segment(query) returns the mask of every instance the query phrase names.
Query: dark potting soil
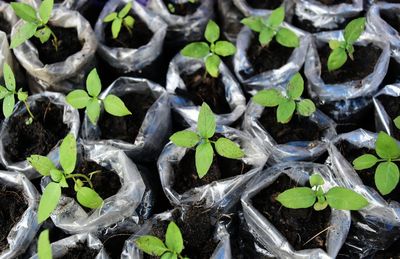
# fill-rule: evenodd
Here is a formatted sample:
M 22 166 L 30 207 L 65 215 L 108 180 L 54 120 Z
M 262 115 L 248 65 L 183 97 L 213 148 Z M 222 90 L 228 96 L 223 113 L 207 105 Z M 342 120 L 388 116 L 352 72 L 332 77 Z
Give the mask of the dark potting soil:
M 7 237 L 10 231 L 14 226 L 21 218 L 23 214 L 28 207 L 28 203 L 25 199 L 24 194 L 19 190 L 13 187 L 2 185 L 0 188 L 0 205 L 1 203 L 0 212 L 0 253 L 8 248 L 8 244 Z
M 39 54 L 39 59 L 45 64 L 51 64 L 64 61 L 70 56 L 78 52 L 82 49 L 82 44 L 79 40 L 76 29 L 72 28 L 67 28 L 49 26 L 58 39 L 59 45 L 57 51 L 52 42 L 52 37 L 46 42 L 43 45 L 38 38 L 34 37 L 30 39 L 31 41 L 37 49 Z
M 299 185 L 296 182 L 284 174 L 276 179 L 276 181 L 264 189 L 252 198 L 253 206 L 264 216 L 282 233 L 293 247 L 297 250 L 317 248 L 325 249 L 326 245 L 326 230 L 329 226 L 329 222 L 331 211 L 329 207 L 322 211 L 316 211 L 312 208 L 302 209 L 289 209 L 282 206 L 276 199 L 277 196 L 284 191 Z M 320 231 L 324 231 L 323 233 L 315 237 Z
M 384 108 L 387 113 L 391 119 L 392 122 L 396 117 L 400 115 L 400 97 L 395 97 L 386 95 L 382 95 L 378 97 L 379 102 L 380 101 Z M 400 139 L 400 130 L 395 127 L 393 122 L 393 130 L 394 136 L 396 139 Z
M 174 12 L 171 12 L 171 10 L 169 10 L 171 14 L 182 16 L 191 15 L 195 13 L 200 5 L 200 2 L 202 1 L 198 1 L 195 3 L 190 3 L 190 2 L 178 4 L 173 1 L 169 0 L 163 0 L 164 3 L 167 8 L 168 9 L 169 9 L 169 5 L 172 5 L 174 8 Z
M 324 129 L 320 128 L 316 123 L 312 121 L 307 117 L 300 116 L 295 114 L 292 118 L 289 123 L 282 124 L 277 121 L 276 112 L 277 108 L 271 108 L 265 107 L 263 112 L 258 120 L 264 128 L 275 140 L 279 144 L 283 144 L 294 141 L 312 141 L 319 140 L 322 136 Z
M 385 21 L 392 27 L 397 31 L 400 32 L 400 18 L 398 14 L 398 13 L 392 11 L 386 10 L 381 10 L 380 13 L 380 17 Z
M 76 258 L 83 259 L 94 259 L 97 255 L 100 252 L 87 246 L 87 243 L 80 242 L 73 246 L 75 247 L 69 248 L 67 253 L 61 257 L 58 258 L 62 259 L 78 259 Z
M 285 65 L 288 61 L 294 49 L 282 46 L 274 38 L 269 45 L 264 47 L 259 43 L 258 36 L 252 38 L 250 46 L 247 51 L 247 55 L 250 63 L 252 64 L 253 70 L 251 71 L 240 71 L 241 75 L 246 79 L 258 74 L 268 71 L 272 70 L 277 69 Z
M 226 99 L 225 92 L 225 87 L 222 81 L 221 75 L 217 78 L 213 78 L 202 68 L 191 74 L 181 74 L 181 77 L 184 82 L 186 86 L 186 90 L 176 88 L 175 93 L 180 96 L 190 99 L 194 104 L 200 106 L 204 101 L 208 104 L 214 113 L 219 114 L 223 114 L 230 113 L 231 109 Z
M 26 121 L 30 118 L 27 112 L 13 117 L 9 120 L 9 125 L 8 129 L 9 133 L 9 143 L 5 144 L 5 150 L 8 155 L 10 160 L 14 162 L 24 161 L 28 157 L 33 154 L 46 155 L 55 147 L 57 143 L 67 135 L 68 131 L 67 125 L 63 123 L 63 109 L 50 102 L 49 100 L 41 100 L 37 102 L 35 107 L 30 107 L 35 119 L 30 125 L 26 125 Z
M 266 9 L 270 10 L 275 9 L 282 5 L 283 1 L 281 0 L 246 0 L 246 1 L 250 7 L 257 9 Z
M 9 34 L 11 31 L 11 27 L 9 22 L 7 21 L 2 13 L 0 13 L 0 31 L 2 31 L 6 33 L 7 34 Z
M 377 252 L 374 256 L 373 258 L 376 259 L 399 259 L 400 257 L 400 238 L 398 238 L 391 246 L 386 249 L 382 251 L 382 250 Z
M 59 3 L 57 4 L 62 3 L 66 0 L 54 0 L 54 3 Z
M 141 127 L 148 110 L 156 100 L 152 94 L 149 92 L 145 94 L 130 93 L 123 96 L 121 98 L 125 104 L 128 109 L 133 114 L 127 116 L 119 117 L 111 115 L 105 112 L 101 114 L 98 124 L 100 128 L 101 132 L 101 139 L 117 139 L 125 141 L 130 143 L 134 143 Z
M 336 5 L 345 3 L 346 4 L 352 4 L 353 2 L 353 0 L 316 0 L 325 5 Z
M 125 242 L 132 234 L 133 233 L 122 233 L 110 237 L 106 240 L 103 243 L 103 244 L 108 255 L 113 259 L 117 259 L 121 258 L 121 253 L 122 253 Z
M 382 51 L 378 48 L 370 44 L 366 46 L 354 46 L 355 50 L 354 54 L 354 62 L 349 57 L 345 64 L 339 69 L 331 72 L 328 71 L 327 64 L 328 58 L 331 52 L 331 50 L 327 44 L 317 50 L 320 58 L 321 66 L 321 77 L 324 82 L 328 84 L 332 84 L 341 83 L 352 81 L 359 81 L 359 86 L 361 86 L 361 80 L 373 72 L 376 64 L 379 58 Z

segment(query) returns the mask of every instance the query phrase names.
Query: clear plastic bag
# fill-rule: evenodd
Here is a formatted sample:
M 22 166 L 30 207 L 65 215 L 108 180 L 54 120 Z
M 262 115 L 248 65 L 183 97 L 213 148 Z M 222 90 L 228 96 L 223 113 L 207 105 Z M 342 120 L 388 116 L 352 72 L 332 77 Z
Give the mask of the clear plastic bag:
M 17 16 L 15 15 L 14 11 L 9 3 L 1 1 L 0 2 L 0 13 L 2 14 L 2 18 L 7 22 L 10 27 L 10 29 L 15 25 L 18 20 Z M 11 34 L 11 31 L 9 32 L 5 32 L 7 35 L 7 37 L 10 32 Z M 1 39 L 0 41 L 1 43 Z
M 1 66 L 0 73 L 0 78 L 3 78 L 3 69 L 4 63 L 6 63 L 12 67 L 13 67 L 13 57 L 11 52 L 9 46 L 6 33 L 0 31 L 0 68 Z M 0 3 L 0 9 L 1 7 L 1 1 Z M 1 13 L 1 9 L 0 11 Z
M 382 131 L 384 131 L 390 135 L 394 136 L 393 135 L 395 127 L 393 120 L 391 119 L 385 110 L 384 106 L 378 98 L 379 97 L 383 95 L 395 97 L 400 97 L 400 85 L 396 84 L 392 84 L 394 85 L 387 85 L 374 96 L 373 101 L 375 109 L 375 124 L 377 132 Z
M 73 10 L 77 10 L 81 9 L 83 5 L 85 5 L 88 0 L 63 0 L 63 1 L 58 3 L 54 3 L 54 8 L 64 8 Z M 19 0 L 19 2 L 25 3 L 30 5 L 37 9 L 40 5 L 42 1 L 40 0 Z
M 247 0 L 233 0 L 233 2 L 237 7 L 246 17 L 249 16 L 263 16 L 268 15 L 274 10 L 260 9 L 252 8 L 247 2 Z M 282 0 L 282 4 L 285 8 L 287 17 L 289 13 L 292 13 L 292 9 L 294 4 L 294 1 L 290 0 Z
M 220 24 L 222 31 L 224 35 L 228 40 L 229 41 L 233 43 L 236 43 L 237 36 L 239 33 L 243 25 L 242 25 L 240 21 L 244 18 L 244 16 L 237 8 L 232 1 L 218 1 L 218 6 L 219 16 L 222 17 Z

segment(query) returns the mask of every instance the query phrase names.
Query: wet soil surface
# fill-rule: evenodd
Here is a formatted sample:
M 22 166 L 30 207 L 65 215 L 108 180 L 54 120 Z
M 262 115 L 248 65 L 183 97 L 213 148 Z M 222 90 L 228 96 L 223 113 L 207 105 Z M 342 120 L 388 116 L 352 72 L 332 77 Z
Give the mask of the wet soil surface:
M 61 257 L 59 258 L 66 259 L 78 259 L 76 258 L 83 259 L 94 259 L 97 255 L 99 251 L 96 250 L 88 247 L 86 243 L 78 242 L 75 247 L 68 249 L 68 253 Z
M 395 97 L 386 95 L 382 95 L 378 97 L 379 102 L 380 101 L 384 108 L 386 112 L 389 116 L 392 122 L 398 115 L 399 117 L 400 113 L 400 97 Z M 396 139 L 400 139 L 400 130 L 395 127 L 393 122 L 392 126 L 393 125 L 394 136 Z
M 246 0 L 247 4 L 252 8 L 259 9 L 265 9 L 270 10 L 275 9 L 282 5 L 283 1 L 281 0 Z
M 164 3 L 166 7 L 167 7 L 171 14 L 182 16 L 191 15 L 195 13 L 200 5 L 200 2 L 202 1 L 196 1 L 196 3 L 191 3 L 189 2 L 181 4 L 176 4 L 177 1 L 163 0 Z M 172 8 L 169 7 L 174 7 Z

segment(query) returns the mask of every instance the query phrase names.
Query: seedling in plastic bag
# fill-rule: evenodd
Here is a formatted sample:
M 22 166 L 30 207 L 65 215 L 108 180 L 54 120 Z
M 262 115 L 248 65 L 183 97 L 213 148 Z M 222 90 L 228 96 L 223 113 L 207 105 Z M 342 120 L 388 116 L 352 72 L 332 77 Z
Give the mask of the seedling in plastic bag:
M 118 13 L 116 12 L 112 12 L 106 16 L 103 20 L 103 22 L 107 23 L 112 22 L 111 30 L 112 32 L 113 38 L 116 39 L 121 31 L 122 25 L 126 28 L 131 35 L 132 35 L 132 30 L 134 26 L 135 20 L 132 16 L 128 15 L 132 7 L 132 3 L 128 2 Z
M 399 181 L 399 170 L 398 166 L 394 162 L 400 161 L 400 146 L 394 138 L 383 132 L 380 132 L 375 143 L 375 151 L 378 156 L 377 158 L 375 155 L 369 154 L 365 154 L 360 156 L 353 161 L 354 168 L 357 170 L 361 170 L 368 169 L 378 164 L 377 168 L 376 168 L 374 177 L 375 179 L 375 184 L 377 188 L 382 195 L 386 195 L 392 192 L 396 187 Z
M 331 208 L 339 210 L 359 210 L 368 205 L 368 201 L 361 195 L 349 189 L 342 187 L 333 187 L 326 192 L 323 191 L 322 186 L 324 181 L 320 174 L 313 174 L 309 180 L 311 187 L 297 187 L 287 190 L 280 194 L 276 199 L 278 201 L 285 207 L 292 209 L 308 208 L 312 206 L 316 211 L 324 210 L 329 205 Z
M 342 67 L 346 62 L 349 55 L 351 60 L 355 60 L 353 56 L 355 50 L 353 45 L 358 39 L 361 35 L 365 29 L 366 18 L 362 17 L 363 18 L 358 18 L 353 20 L 345 27 L 344 32 L 344 41 L 333 40 L 329 41 L 329 46 L 332 50 L 329 57 L 327 66 L 329 71 L 333 71 L 338 69 Z
M 38 239 L 37 250 L 38 258 L 41 259 L 52 259 L 52 250 L 49 238 L 49 230 L 47 229 L 41 232 Z
M 31 155 L 27 160 L 34 169 L 43 176 L 50 176 L 51 181 L 45 188 L 41 197 L 38 210 L 38 222 L 41 223 L 47 219 L 58 205 L 61 195 L 61 188 L 68 188 L 67 179 L 72 179 L 74 182 L 74 188 L 78 202 L 83 206 L 92 209 L 98 208 L 103 205 L 103 200 L 93 188 L 93 185 L 91 181 L 92 173 L 89 177 L 80 173 L 73 173 L 76 167 L 77 153 L 77 146 L 75 138 L 72 134 L 68 134 L 63 140 L 60 146 L 59 157 L 61 169 L 57 168 L 56 166 L 48 157 L 39 155 Z
M 210 44 L 206 42 L 197 42 L 191 43 L 184 47 L 181 53 L 183 56 L 200 59 L 204 59 L 205 63 L 206 71 L 213 77 L 218 77 L 219 73 L 219 66 L 221 62 L 220 56 L 225 57 L 233 55 L 236 51 L 236 47 L 231 43 L 227 41 L 219 41 L 220 33 L 220 28 L 214 21 L 210 20 L 207 25 L 204 35 L 206 39 Z
M 243 157 L 244 153 L 237 144 L 227 138 L 221 137 L 216 141 L 209 140 L 215 135 L 216 125 L 215 117 L 209 106 L 205 103 L 203 103 L 200 109 L 197 126 L 197 132 L 189 130 L 180 131 L 173 134 L 169 139 L 177 146 L 188 148 L 196 148 L 195 158 L 196 168 L 199 178 L 203 178 L 207 173 L 213 161 L 214 153 L 213 144 L 217 153 L 221 156 L 232 159 L 239 159 Z
M 66 100 L 71 106 L 77 109 L 81 109 L 86 108 L 86 112 L 92 124 L 96 125 L 100 115 L 101 104 L 104 104 L 105 111 L 114 116 L 120 117 L 132 114 L 127 108 L 121 99 L 115 95 L 109 93 L 104 99 L 98 98 L 102 87 L 100 79 L 96 69 L 93 69 L 89 74 L 87 78 L 86 85 L 87 92 L 81 89 L 72 91 L 67 95 Z
M 157 237 L 149 235 L 141 236 L 135 240 L 136 245 L 140 250 L 149 255 L 163 258 L 188 259 L 190 258 L 181 255 L 184 248 L 183 239 L 181 232 L 178 226 L 172 221 L 168 225 L 165 237 L 165 243 Z
M 276 41 L 281 45 L 290 48 L 295 48 L 299 46 L 299 37 L 292 31 L 286 28 L 282 27 L 285 17 L 285 11 L 284 7 L 279 7 L 272 12 L 268 18 L 265 18 L 257 16 L 253 16 L 242 19 L 241 23 L 245 25 L 255 32 L 259 33 L 259 41 L 262 46 L 268 46 L 275 36 Z
M 286 91 L 286 96 L 282 95 L 280 91 L 276 89 L 268 89 L 259 91 L 253 98 L 254 102 L 265 107 L 277 107 L 277 118 L 278 122 L 283 123 L 288 123 L 291 119 L 295 111 L 302 116 L 311 116 L 316 110 L 315 104 L 309 99 L 302 99 L 300 98 L 304 90 L 304 81 L 301 75 L 298 73 L 291 78 Z

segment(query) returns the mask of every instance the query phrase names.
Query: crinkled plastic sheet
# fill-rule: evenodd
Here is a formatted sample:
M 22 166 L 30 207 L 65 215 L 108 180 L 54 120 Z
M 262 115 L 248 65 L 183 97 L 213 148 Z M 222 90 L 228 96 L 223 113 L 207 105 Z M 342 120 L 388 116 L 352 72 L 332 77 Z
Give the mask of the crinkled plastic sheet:
M 235 43 L 236 43 L 237 36 L 243 26 L 240 21 L 244 18 L 243 14 L 239 11 L 232 1 L 218 1 L 218 6 L 219 16 L 222 17 L 220 23 L 221 28 L 224 35 L 230 42 Z
M 5 119 L 2 125 L 0 133 L 0 162 L 9 170 L 15 170 L 23 173 L 30 179 L 40 177 L 40 176 L 26 160 L 15 162 L 10 160 L 7 153 L 5 152 L 5 148 L 12 140 L 9 136 L 9 132 L 13 130 L 9 128 L 9 120 L 16 116 L 27 113 L 24 103 L 19 102 L 10 118 Z M 63 122 L 69 130 L 70 133 L 77 137 L 79 132 L 80 122 L 78 111 L 74 109 L 66 103 L 64 95 L 59 93 L 47 92 L 42 93 L 29 96 L 27 102 L 31 110 L 35 107 L 37 101 L 45 101 L 47 100 L 53 104 L 63 109 Z M 62 139 L 47 155 L 54 163 L 58 162 L 59 145 Z
M 247 0 L 233 0 L 233 2 L 240 11 L 246 16 L 263 16 L 268 15 L 274 10 L 260 9 L 256 9 L 251 7 L 247 2 Z M 283 0 L 281 4 L 285 7 L 286 13 L 286 17 L 290 16 L 288 14 L 292 13 L 292 10 L 294 5 L 294 1 L 292 0 Z
M 325 191 L 333 187 L 338 185 L 335 181 L 332 172 L 327 166 L 308 162 L 288 162 L 279 164 L 265 170 L 255 177 L 248 185 L 241 198 L 245 219 L 254 237 L 269 251 L 279 258 L 335 258 L 345 241 L 350 227 L 351 219 L 349 211 L 336 210 L 332 209 L 330 220 L 331 229 L 327 230 L 327 244 L 326 242 L 327 251 L 320 249 L 309 249 L 296 251 L 283 235 L 253 206 L 251 199 L 258 193 L 272 184 L 280 176 L 285 174 L 292 179 L 302 185 L 307 183 L 310 175 L 317 173 L 321 175 L 326 183 L 322 186 Z
M 11 171 L 0 171 L 0 181 L 1 185 L 6 185 L 21 190 L 28 205 L 27 209 L 24 213 L 19 221 L 14 224 L 7 237 L 9 247 L 0 253 L 0 259 L 7 259 L 16 257 L 25 251 L 35 236 L 39 228 L 37 221 L 37 213 L 39 194 L 30 181 L 23 174 Z M 5 204 L 1 205 L 5 207 Z
M 253 38 L 257 36 L 251 29 L 245 26 L 243 27 L 238 36 L 236 44 L 237 51 L 234 57 L 234 68 L 236 76 L 245 87 L 246 91 L 253 95 L 259 90 L 278 86 L 289 81 L 291 77 L 301 69 L 305 60 L 306 54 L 311 42 L 311 35 L 296 28 L 284 22 L 283 27 L 292 30 L 300 39 L 300 46 L 294 49 L 290 57 L 285 65 L 277 69 L 267 71 L 254 75 L 247 79 L 241 73 L 247 74 L 252 73 L 254 70 L 253 66 L 248 58 L 247 53 Z
M 270 156 L 269 163 L 274 164 L 276 163 L 296 160 L 315 160 L 326 151 L 328 141 L 336 136 L 336 124 L 330 118 L 320 111 L 318 110 L 308 118 L 319 126 L 323 131 L 323 135 L 320 140 L 312 141 L 295 141 L 284 144 L 278 144 L 268 132 L 264 128 L 262 124 L 258 120 L 261 116 L 265 108 L 253 102 L 254 101 L 250 101 L 247 107 L 242 127 L 244 131 L 248 132 L 265 150 Z M 273 114 L 269 116 L 276 116 Z
M 194 105 L 192 101 L 180 96 L 176 95 L 175 91 L 178 88 L 186 90 L 186 86 L 181 76 L 183 74 L 187 74 L 191 75 L 201 68 L 206 68 L 203 60 L 188 58 L 179 54 L 171 61 L 167 75 L 167 90 L 171 95 L 171 100 L 173 108 L 183 117 L 185 121 L 192 125 L 196 124 L 199 115 L 200 107 Z M 232 112 L 225 114 L 216 114 L 216 120 L 218 124 L 225 125 L 229 125 L 238 120 L 244 112 L 246 107 L 246 101 L 240 86 L 225 64 L 222 61 L 219 67 L 220 73 L 220 79 L 225 87 L 225 97 Z
M 164 144 L 169 136 L 172 129 L 172 124 L 169 97 L 165 89 L 157 84 L 145 79 L 125 77 L 120 77 L 109 86 L 105 91 L 101 93 L 100 98 L 104 98 L 109 94 L 113 94 L 120 96 L 131 93 L 144 94 L 151 93 L 156 100 L 148 110 L 135 141 L 133 144 L 120 140 L 100 140 L 101 132 L 100 127 L 93 125 L 86 115 L 83 122 L 81 134 L 83 139 L 90 140 L 96 140 L 100 143 L 113 146 L 123 150 L 131 157 L 136 160 L 147 160 L 156 159 Z M 135 116 L 135 111 L 131 111 L 133 116 Z
M 101 13 L 95 27 L 95 32 L 96 36 L 99 41 L 99 53 L 109 64 L 118 69 L 122 70 L 123 73 L 140 70 L 149 65 L 161 55 L 164 40 L 167 30 L 167 24 L 157 15 L 135 1 L 125 0 L 112 0 L 107 3 Z M 137 49 L 125 48 L 115 48 L 107 46 L 105 42 L 105 31 L 108 24 L 103 22 L 103 20 L 109 13 L 114 12 L 129 2 L 132 2 L 132 6 L 131 10 L 134 14 L 139 16 L 145 23 L 153 33 L 151 40 L 146 44 Z
M 374 96 L 373 101 L 375 109 L 375 124 L 377 132 L 380 131 L 384 131 L 390 135 L 394 136 L 393 135 L 395 127 L 394 123 L 390 117 L 387 113 L 383 105 L 379 99 L 378 98 L 383 95 L 395 97 L 400 97 L 400 85 L 398 84 L 394 84 L 392 85 L 387 85 Z
M 126 217 L 133 215 L 136 209 L 142 201 L 143 195 L 146 187 L 140 174 L 135 164 L 127 157 L 123 151 L 109 146 L 98 143 L 85 144 L 84 142 L 79 144 L 82 152 L 80 159 L 92 161 L 114 172 L 119 176 L 121 184 L 120 190 L 114 195 L 104 200 L 103 206 L 87 213 L 75 199 L 62 195 L 56 210 L 52 213 L 51 218 L 56 226 L 70 233 L 88 233 L 111 225 L 121 220 Z M 43 190 L 50 181 L 49 177 L 46 177 L 42 179 L 41 186 Z
M 3 18 L 9 23 L 10 27 L 14 26 L 18 20 L 18 19 L 13 10 L 10 4 L 0 0 L 0 13 L 1 13 Z
M 54 8 L 64 8 L 74 10 L 78 10 L 89 0 L 65 0 L 60 3 L 54 3 Z M 40 5 L 42 1 L 40 0 L 19 0 L 19 2 L 22 2 L 30 5 L 36 8 L 36 9 L 39 8 Z
M 75 28 L 79 39 L 82 45 L 82 49 L 78 52 L 70 56 L 64 61 L 51 64 L 43 64 L 39 57 L 38 51 L 32 43 L 28 40 L 18 47 L 14 49 L 14 53 L 20 63 L 26 70 L 29 76 L 29 82 L 31 91 L 35 93 L 43 91 L 49 91 L 62 92 L 66 93 L 78 88 L 83 88 L 87 72 L 94 67 L 94 62 L 97 45 L 97 41 L 93 31 L 89 23 L 78 12 L 62 8 L 58 8 L 53 10 L 49 23 L 54 26 L 69 28 Z M 21 20 L 13 27 L 12 36 L 14 36 L 16 31 L 25 23 Z
M 158 160 L 158 169 L 161 180 L 161 184 L 167 197 L 171 203 L 175 205 L 188 204 L 195 204 L 201 202 L 207 207 L 212 207 L 219 203 L 223 204 L 239 198 L 240 192 L 251 177 L 257 173 L 264 165 L 267 159 L 266 155 L 262 150 L 251 138 L 248 134 L 238 130 L 224 126 L 218 126 L 216 132 L 240 145 L 246 156 L 241 159 L 242 162 L 253 167 L 246 173 L 229 178 L 224 179 L 202 186 L 191 189 L 182 194 L 178 194 L 173 188 L 174 180 L 174 165 L 177 165 L 189 150 L 188 148 L 179 147 L 170 142 L 165 147 Z
M 6 63 L 10 65 L 12 68 L 13 64 L 13 61 L 12 54 L 9 48 L 9 44 L 8 42 L 6 33 L 0 31 L 0 67 L 3 68 L 4 63 Z M 3 76 L 3 69 L 0 69 L 0 78 L 4 77 Z M 1 0 L 0 2 L 0 9 L 1 7 Z M 1 9 L 0 11 L 1 13 Z

